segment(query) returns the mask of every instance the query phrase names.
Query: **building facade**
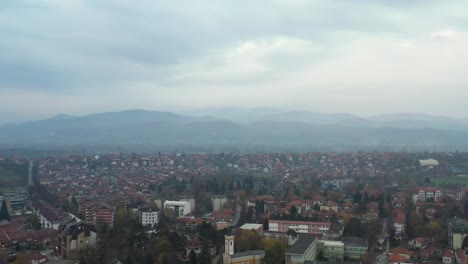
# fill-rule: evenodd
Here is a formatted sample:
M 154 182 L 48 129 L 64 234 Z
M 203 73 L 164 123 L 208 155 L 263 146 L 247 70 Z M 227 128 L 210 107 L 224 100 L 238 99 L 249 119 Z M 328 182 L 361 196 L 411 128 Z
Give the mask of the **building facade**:
M 464 248 L 464 242 L 468 235 L 468 221 L 464 219 L 455 217 L 456 218 L 449 219 L 448 224 L 448 241 L 451 248 L 455 250 Z
M 59 229 L 59 241 L 60 245 L 59 249 L 61 256 L 65 259 L 78 259 L 81 252 L 89 247 L 94 248 L 96 245 L 97 238 L 97 234 L 96 230 L 94 226 L 83 222 L 77 222 L 73 220 L 69 222 L 60 226 Z
M 331 223 L 329 222 L 316 222 L 300 221 L 278 220 L 269 220 L 269 231 L 280 232 L 286 232 L 290 229 L 295 231 L 298 233 L 302 233 L 313 234 L 318 235 L 327 233 L 330 229 Z
M 340 241 L 325 241 L 324 244 L 323 252 L 324 258 L 328 260 L 329 261 L 343 261 L 344 259 L 344 254 L 345 252 L 344 247 L 344 243 Z
M 367 253 L 368 249 L 368 240 L 365 238 L 347 237 L 343 237 L 344 249 L 344 255 L 345 259 L 350 260 L 362 260 L 363 256 Z
M 182 217 L 190 213 L 191 211 L 191 205 L 190 201 L 165 201 L 164 204 L 164 208 L 167 209 L 171 210 L 174 212 L 174 216 L 177 217 Z
M 442 190 L 437 188 L 431 187 L 422 187 L 413 191 L 412 195 L 412 199 L 414 203 L 419 202 L 426 202 L 431 201 L 436 202 L 441 198 L 443 194 Z

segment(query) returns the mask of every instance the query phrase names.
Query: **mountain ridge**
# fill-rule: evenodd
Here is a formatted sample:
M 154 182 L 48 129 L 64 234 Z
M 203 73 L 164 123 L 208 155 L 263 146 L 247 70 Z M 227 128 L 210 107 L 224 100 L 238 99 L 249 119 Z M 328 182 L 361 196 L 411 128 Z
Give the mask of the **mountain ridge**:
M 99 113 L 78 117 L 64 115 L 57 117 L 14 125 L 4 125 L 0 127 L 0 148 L 30 147 L 49 148 L 75 148 L 80 146 L 90 148 L 121 146 L 139 150 L 166 147 L 191 146 L 195 148 L 205 148 L 220 149 L 227 146 L 243 149 L 255 146 L 266 151 L 270 149 L 313 150 L 320 147 L 340 151 L 387 148 L 395 149 L 436 150 L 468 150 L 468 129 L 460 123 L 458 127 L 447 121 L 450 126 L 444 128 L 441 119 L 434 124 L 426 120 L 394 120 L 390 122 L 378 122 L 347 113 L 325 114 L 303 111 L 289 111 L 284 114 L 269 114 L 266 118 L 261 116 L 250 122 L 238 122 L 224 118 L 219 118 L 215 115 L 202 117 L 182 115 L 170 112 L 139 110 L 127 110 L 127 111 Z

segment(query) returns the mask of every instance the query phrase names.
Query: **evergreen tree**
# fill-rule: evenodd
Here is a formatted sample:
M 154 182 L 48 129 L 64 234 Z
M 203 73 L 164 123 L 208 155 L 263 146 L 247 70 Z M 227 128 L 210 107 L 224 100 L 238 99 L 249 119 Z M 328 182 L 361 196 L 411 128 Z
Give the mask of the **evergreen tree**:
M 269 229 L 269 222 L 268 218 L 265 218 L 263 224 L 263 230 L 268 231 Z
M 293 205 L 292 205 L 289 211 L 289 212 L 291 219 L 295 219 L 297 215 L 298 211 L 297 207 Z
M 193 249 L 190 252 L 189 259 L 190 257 L 190 264 L 196 264 L 198 263 L 197 256 Z
M 364 204 L 365 202 L 366 204 L 370 202 L 370 200 L 369 196 L 367 192 L 365 192 L 363 200 L 364 200 Z
M 199 264 L 211 264 L 212 261 L 209 246 L 207 241 L 205 241 L 204 240 L 202 249 L 198 257 Z
M 8 210 L 6 203 L 5 199 L 4 201 L 3 199 L 2 206 L 0 212 L 0 221 L 3 220 L 10 220 L 10 218 Z

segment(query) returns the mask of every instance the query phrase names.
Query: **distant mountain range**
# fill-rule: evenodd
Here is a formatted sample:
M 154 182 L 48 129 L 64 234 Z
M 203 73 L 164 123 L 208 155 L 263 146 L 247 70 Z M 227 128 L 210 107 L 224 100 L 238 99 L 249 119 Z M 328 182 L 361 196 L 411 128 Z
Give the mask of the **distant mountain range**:
M 363 150 L 448 151 L 456 150 L 468 151 L 468 120 L 420 114 L 404 114 L 384 115 L 366 118 L 347 113 L 325 114 L 303 111 L 284 111 L 280 109 L 260 109 L 246 110 L 230 109 L 230 111 L 195 112 L 190 115 L 183 115 L 167 112 L 136 110 L 117 112 L 99 113 L 80 117 L 76 116 L 60 115 L 49 119 L 12 125 L 0 125 L 0 149 L 37 149 L 41 148 L 54 149 L 108 151 L 153 151 L 170 150 L 214 152 L 223 151 L 243 152 L 248 151 L 340 151 Z

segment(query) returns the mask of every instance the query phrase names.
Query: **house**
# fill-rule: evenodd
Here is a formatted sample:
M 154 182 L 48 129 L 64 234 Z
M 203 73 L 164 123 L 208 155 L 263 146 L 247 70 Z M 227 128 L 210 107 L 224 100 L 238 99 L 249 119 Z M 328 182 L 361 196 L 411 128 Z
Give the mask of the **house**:
M 210 250 L 210 254 L 213 256 L 216 255 L 216 247 L 213 243 L 212 241 L 207 240 L 203 240 L 199 237 L 198 236 L 186 242 L 186 252 L 189 253 L 193 250 L 197 255 L 201 253 L 204 245 L 205 245 L 205 242 Z
M 317 237 L 313 235 L 307 234 L 299 234 L 297 239 L 292 246 L 287 249 L 285 253 L 285 264 L 302 264 L 307 261 L 314 261 L 316 258 Z
M 409 242 L 408 240 L 408 246 L 409 248 L 418 249 L 422 249 L 427 248 L 427 239 L 422 237 L 417 237 L 413 239 L 412 238 Z
M 394 214 L 393 219 L 393 225 L 395 232 L 396 236 L 400 236 L 405 232 L 406 222 L 406 216 L 404 210 L 401 208 L 396 208 L 393 213 Z
M 394 249 L 390 251 L 389 255 L 392 256 L 394 256 L 394 258 L 399 258 L 403 257 L 405 260 L 409 260 L 411 257 L 413 253 L 407 249 L 403 247 L 399 246 L 401 247 L 394 248 Z M 400 257 L 397 257 L 398 256 Z M 390 261 L 390 258 L 389 259 Z
M 388 263 L 403 263 L 407 262 L 407 261 L 406 257 L 399 255 L 390 255 L 388 258 Z
M 30 260 L 31 258 L 31 264 L 39 264 L 47 262 L 47 257 L 39 253 L 36 252 L 32 254 Z
M 452 250 L 448 249 L 446 250 L 445 251 L 442 256 L 442 262 L 445 264 L 452 264 L 453 262 L 454 255 Z

